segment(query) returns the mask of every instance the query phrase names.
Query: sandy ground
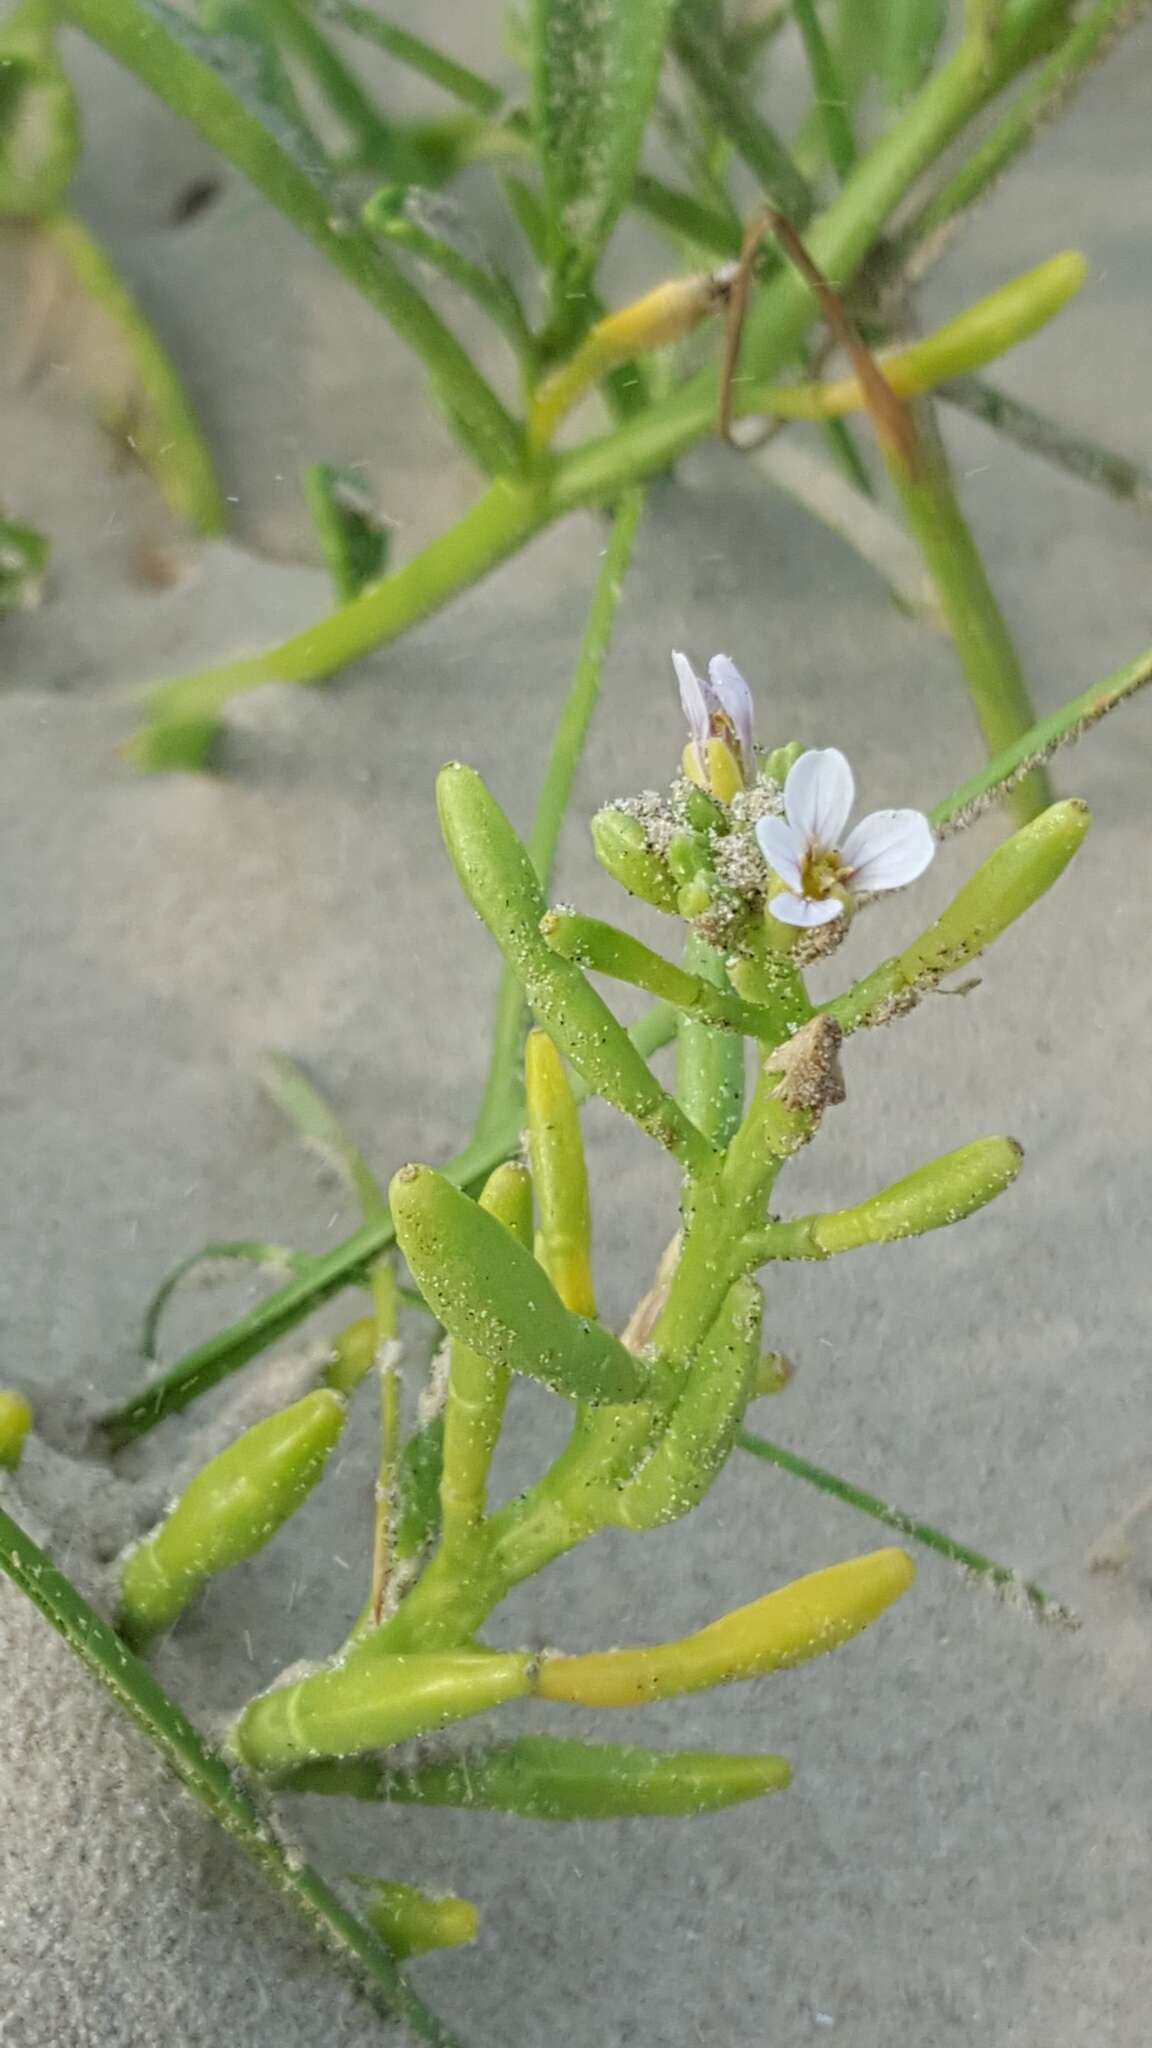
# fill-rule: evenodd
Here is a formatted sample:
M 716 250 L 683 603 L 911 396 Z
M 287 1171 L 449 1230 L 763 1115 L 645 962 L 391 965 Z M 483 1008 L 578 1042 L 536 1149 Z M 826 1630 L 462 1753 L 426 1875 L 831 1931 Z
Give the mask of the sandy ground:
M 1003 1205 L 950 1234 L 781 1277 L 769 1305 L 769 1336 L 799 1362 L 796 1385 L 760 1419 L 780 1439 L 1037 1576 L 1084 1615 L 1078 1636 L 1042 1632 L 925 1558 L 917 1591 L 865 1639 L 808 1671 L 649 1712 L 608 1734 L 785 1752 L 797 1774 L 787 1796 L 710 1821 L 554 1829 L 473 1816 L 293 1811 L 291 1822 L 333 1872 L 372 1869 L 468 1892 L 484 1910 L 479 1950 L 420 1964 L 417 1981 L 471 2048 L 594 2048 L 800 2048 L 809 2041 L 1138 2048 L 1151 1999 L 1147 1765 L 1152 1593 L 1138 1573 L 1090 1577 L 1089 1543 L 1152 1479 L 1145 1315 L 1148 952 L 1147 767 L 1152 705 L 1142 702 L 1090 739 L 1059 780 L 1091 801 L 1099 824 L 1074 872 L 988 964 L 980 991 L 849 1047 L 848 1100 L 792 1178 L 794 1205 L 852 1199 L 974 1134 L 1008 1129 L 1027 1147 L 1026 1174 Z M 295 481 L 305 459 L 364 459 L 407 548 L 467 501 L 470 479 L 420 405 L 418 377 L 355 298 L 233 181 L 217 209 L 176 231 L 171 202 L 205 153 L 104 63 L 78 51 L 91 117 L 81 194 L 184 365 L 237 502 L 237 542 L 208 548 L 175 589 L 140 582 L 139 545 L 166 533 L 148 482 L 114 468 L 59 345 L 34 385 L 0 391 L 7 499 L 54 536 L 52 601 L 4 627 L 0 938 L 5 1017 L 2 1377 L 28 1386 L 57 1445 L 94 1405 L 140 1384 L 139 1312 L 162 1272 L 205 1239 L 256 1234 L 320 1247 L 351 1227 L 345 1205 L 257 1095 L 252 1056 L 278 1044 L 321 1078 L 380 1169 L 455 1149 L 475 1101 L 496 964 L 439 851 L 430 781 L 445 756 L 473 760 L 526 821 L 601 544 L 593 519 L 573 520 L 443 616 L 323 695 L 265 691 L 236 713 L 220 778 L 132 781 L 114 754 L 132 719 L 127 685 L 297 626 L 325 608 Z M 388 2036 L 186 1805 L 12 1592 L 0 1592 L 0 2041 L 18 2048 L 361 2042 Z M 757 687 L 762 735 L 844 745 L 867 803 L 932 802 L 979 758 L 946 646 L 896 614 L 867 572 L 833 539 L 713 450 L 654 493 L 561 863 L 560 894 L 613 909 L 586 847 L 580 809 L 668 774 L 679 742 L 666 650 L 731 651 Z M 1004 383 L 1151 461 L 1146 150 L 1152 43 L 1146 32 L 1106 68 L 943 268 L 926 298 L 934 316 L 1067 243 L 1087 251 L 1092 282 L 1075 308 L 1004 370 Z M 599 1540 L 509 1602 L 502 1638 L 581 1646 L 677 1632 L 817 1564 L 873 1547 L 870 1524 L 739 1457 L 693 1520 L 656 1536 Z M 1148 525 L 962 424 L 952 437 L 970 508 L 1044 706 L 1060 703 L 1152 639 Z M 162 1649 L 165 1680 L 213 1721 L 293 1658 L 333 1647 L 363 1595 L 373 1431 L 365 1410 L 339 1468 L 271 1552 L 219 1582 Z M 105 1551 L 236 1416 L 225 1394 L 156 1436 L 128 1467 L 139 1496 L 37 1449 L 20 1491 L 74 1563 Z M 598 1111 L 589 1117 L 604 1312 L 623 1317 L 671 1227 L 674 1181 L 631 1132 Z M 991 841 L 985 826 L 853 936 L 854 964 L 912 934 Z M 502 1477 L 514 1486 L 560 1439 L 560 1404 L 524 1394 Z M 237 1287 L 188 1294 L 171 1315 L 169 1354 L 250 1298 Z M 242 1401 L 271 1403 L 277 1384 L 255 1367 Z

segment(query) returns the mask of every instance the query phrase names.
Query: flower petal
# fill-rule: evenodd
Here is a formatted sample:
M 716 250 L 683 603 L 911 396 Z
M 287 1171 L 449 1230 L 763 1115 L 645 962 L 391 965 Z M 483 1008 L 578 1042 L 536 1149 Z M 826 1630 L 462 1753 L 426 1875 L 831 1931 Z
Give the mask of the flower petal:
M 760 819 L 756 826 L 756 837 L 760 850 L 771 869 L 790 890 L 799 893 L 802 889 L 802 865 L 805 849 L 792 827 L 780 816 L 770 815 Z
M 845 864 L 851 872 L 854 887 L 869 891 L 882 891 L 900 887 L 917 879 L 934 858 L 935 841 L 928 819 L 920 812 L 910 809 L 891 809 L 870 814 L 853 829 L 842 849 Z
M 791 926 L 810 928 L 828 924 L 843 913 L 843 906 L 839 898 L 829 897 L 818 899 L 804 897 L 790 891 L 769 900 L 768 909 L 777 920 Z
M 709 661 L 709 677 L 714 698 L 731 723 L 738 740 L 743 767 L 748 771 L 752 770 L 754 706 L 750 688 L 734 663 L 727 655 L 717 654 Z
M 785 814 L 789 822 L 808 844 L 829 848 L 838 847 L 854 801 L 854 780 L 847 758 L 836 748 L 806 751 L 788 772 L 784 790 Z
M 707 686 L 696 674 L 689 660 L 682 652 L 672 651 L 672 659 L 678 682 L 681 706 L 699 757 L 703 761 L 705 748 L 710 735 L 711 713 L 711 694 Z

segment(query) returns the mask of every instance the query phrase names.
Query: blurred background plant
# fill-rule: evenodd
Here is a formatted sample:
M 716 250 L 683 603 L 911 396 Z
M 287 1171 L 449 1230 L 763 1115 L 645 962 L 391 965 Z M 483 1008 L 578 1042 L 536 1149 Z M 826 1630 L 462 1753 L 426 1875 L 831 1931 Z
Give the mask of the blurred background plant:
M 917 341 L 916 288 L 978 203 L 1139 9 L 1139 0 L 965 0 L 808 0 L 742 5 L 733 0 L 538 0 L 508 21 L 502 72 L 489 77 L 355 0 L 208 0 L 180 10 L 161 0 L 25 0 L 7 20 L 0 125 L 0 207 L 7 218 L 33 224 L 116 328 L 115 375 L 96 396 L 110 424 L 151 468 L 173 507 L 200 533 L 221 531 L 226 513 L 206 449 L 167 357 L 92 236 L 65 208 L 79 118 L 56 48 L 61 24 L 83 29 L 196 128 L 352 282 L 427 369 L 429 394 L 485 485 L 465 516 L 412 558 L 395 564 L 364 478 L 316 461 L 304 486 L 339 601 L 329 615 L 283 643 L 152 687 L 132 755 L 141 767 L 204 766 L 227 701 L 267 680 L 312 684 L 401 634 L 577 505 L 609 507 L 629 483 L 671 470 L 687 448 L 748 415 L 763 421 L 752 457 L 766 483 L 832 524 L 887 579 L 898 601 L 950 631 L 988 749 L 1002 748 L 1033 721 L 1030 691 L 995 592 L 965 520 L 933 412 L 937 400 L 975 412 L 1000 432 L 1133 503 L 1147 502 L 1147 478 L 1119 453 L 1092 446 L 983 379 L 982 369 L 1056 313 L 1085 277 L 1072 257 L 1041 265 L 935 337 Z M 870 408 L 859 377 L 822 382 L 837 335 L 811 282 L 785 261 L 778 236 L 754 234 L 765 203 L 805 244 L 844 302 L 846 321 L 916 404 L 917 475 L 889 482 L 853 417 Z M 607 307 L 604 257 L 625 214 L 650 228 L 654 289 L 624 307 Z M 388 78 L 405 70 L 443 94 L 442 116 L 404 119 L 389 108 Z M 780 431 L 798 417 L 820 421 L 824 455 Z M 1032 815 L 1048 794 L 1040 775 L 1014 792 L 1017 815 Z M 513 260 L 492 254 L 491 205 L 504 208 Z M 4 590 L 34 594 L 40 564 L 5 572 Z

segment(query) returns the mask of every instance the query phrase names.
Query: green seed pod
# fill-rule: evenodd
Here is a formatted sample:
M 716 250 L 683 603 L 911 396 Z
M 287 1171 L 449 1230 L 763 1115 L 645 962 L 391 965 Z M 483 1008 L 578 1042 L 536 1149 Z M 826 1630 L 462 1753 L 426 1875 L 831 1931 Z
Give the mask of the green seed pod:
M 1023 1159 L 1023 1149 L 1011 1138 L 995 1137 L 976 1141 L 934 1161 L 857 1206 L 811 1219 L 810 1232 L 818 1257 L 883 1242 L 889 1242 L 928 1232 L 966 1218 L 1001 1194 L 1017 1178 Z
M 0 1390 L 0 1470 L 15 1471 L 20 1464 L 26 1440 L 34 1422 L 33 1409 L 24 1395 L 14 1390 Z
M 547 1032 L 530 1031 L 525 1048 L 525 1082 L 528 1119 L 528 1143 L 539 1215 L 534 1253 L 569 1311 L 582 1316 L 596 1316 L 596 1305 L 591 1263 L 591 1217 L 588 1178 L 578 1109 L 561 1056 Z
M 759 1287 L 746 1278 L 734 1284 L 691 1372 L 686 1387 L 653 1451 L 618 1494 L 611 1519 L 635 1530 L 652 1528 L 684 1516 L 703 1499 L 725 1463 L 747 1404 L 756 1388 L 760 1364 L 759 1348 L 763 1306 Z
M 846 1031 L 880 1022 L 915 1003 L 922 992 L 974 960 L 1053 886 L 1076 853 L 1091 825 L 1091 812 L 1081 800 L 1057 802 L 1002 843 L 968 881 L 934 925 L 899 956 L 889 960 L 826 1007 Z
M 476 1939 L 480 1919 L 476 1907 L 469 1901 L 454 1895 L 433 1895 L 405 1883 L 356 1876 L 353 1880 L 361 1891 L 364 1917 L 399 1962 L 428 1951 L 470 1944 Z
M 395 1176 L 389 1193 L 399 1246 L 428 1304 L 452 1336 L 495 1364 L 534 1378 L 575 1400 L 629 1402 L 652 1393 L 652 1370 L 633 1357 L 612 1334 L 590 1320 L 569 1313 L 537 1260 L 494 1218 L 430 1167 L 407 1166 Z
M 370 1642 L 353 1650 L 340 1662 L 250 1700 L 237 1724 L 233 1741 L 242 1760 L 258 1771 L 278 1774 L 322 1757 L 342 1758 L 404 1742 L 533 1692 L 536 1659 L 524 1653 L 486 1653 L 469 1650 L 388 1656 Z
M 676 889 L 663 862 L 648 844 L 647 835 L 640 818 L 610 807 L 594 815 L 590 828 L 595 853 L 602 866 L 630 894 L 667 913 L 676 914 Z
M 788 1787 L 792 1770 L 783 1757 L 694 1751 L 672 1752 L 543 1736 L 527 1736 L 506 1743 L 466 1750 L 456 1756 L 403 1769 L 365 1759 L 305 1766 L 288 1781 L 284 1789 L 368 1800 L 498 1811 L 530 1819 L 552 1821 L 606 1820 L 630 1817 L 689 1817 L 717 1811 Z
M 344 1427 L 345 1401 L 331 1389 L 320 1389 L 248 1430 L 197 1474 L 160 1526 L 127 1554 L 121 1572 L 121 1614 L 124 1633 L 137 1644 L 170 1625 L 210 1577 L 259 1552 L 301 1505 L 319 1479 Z
M 672 1152 L 688 1170 L 699 1171 L 713 1160 L 713 1150 L 654 1076 L 624 1028 L 577 968 L 554 953 L 539 931 L 547 907 L 529 855 L 476 772 L 453 763 L 442 770 L 437 782 L 437 798 L 445 840 L 465 894 L 500 946 L 521 983 L 532 1011 L 591 1090 L 627 1115 Z

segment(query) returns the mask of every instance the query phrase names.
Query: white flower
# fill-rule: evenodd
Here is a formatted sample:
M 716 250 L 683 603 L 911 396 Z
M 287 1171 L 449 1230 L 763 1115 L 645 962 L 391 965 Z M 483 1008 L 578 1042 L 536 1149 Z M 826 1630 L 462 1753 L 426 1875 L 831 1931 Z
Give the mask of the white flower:
M 799 927 L 821 926 L 840 916 L 851 891 L 879 892 L 901 887 L 917 878 L 932 860 L 936 846 L 928 819 L 917 810 L 888 809 L 868 815 L 842 840 L 854 799 L 854 780 L 847 758 L 835 748 L 806 751 L 789 770 L 784 789 L 784 816 L 766 816 L 757 823 L 756 831 L 761 853 L 785 887 L 783 893 L 769 899 L 769 910 L 780 922 Z
M 707 682 L 697 676 L 687 656 L 674 650 L 672 659 L 678 680 L 681 704 L 690 732 L 690 752 L 694 752 L 697 773 L 692 777 L 704 788 L 710 787 L 710 741 L 720 740 L 735 759 L 741 780 L 750 779 L 753 771 L 753 701 L 749 687 L 729 656 L 718 653 L 709 662 Z

